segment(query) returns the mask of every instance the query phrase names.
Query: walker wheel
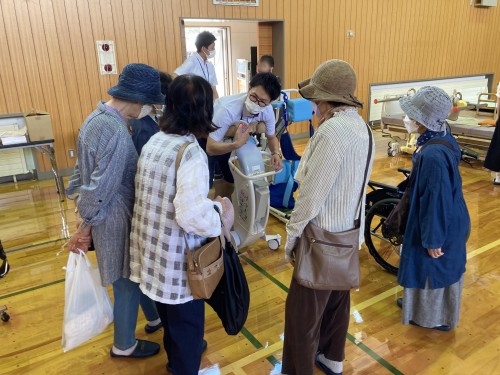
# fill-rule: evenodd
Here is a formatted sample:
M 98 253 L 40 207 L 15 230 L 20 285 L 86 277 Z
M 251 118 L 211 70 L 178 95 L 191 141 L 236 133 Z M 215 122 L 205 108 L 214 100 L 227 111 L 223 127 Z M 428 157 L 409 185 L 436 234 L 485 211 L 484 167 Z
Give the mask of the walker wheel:
M 391 148 L 393 147 L 389 148 L 388 148 L 387 152 L 388 156 L 393 157 L 395 157 L 397 153 L 397 151 L 393 149 Z
M 1 320 L 4 322 L 8 322 L 10 318 L 9 314 L 5 313 L 7 312 L 2 312 L 1 315 Z
M 276 239 L 272 239 L 268 241 L 268 246 L 270 250 L 275 251 L 279 248 L 280 244 L 278 240 Z

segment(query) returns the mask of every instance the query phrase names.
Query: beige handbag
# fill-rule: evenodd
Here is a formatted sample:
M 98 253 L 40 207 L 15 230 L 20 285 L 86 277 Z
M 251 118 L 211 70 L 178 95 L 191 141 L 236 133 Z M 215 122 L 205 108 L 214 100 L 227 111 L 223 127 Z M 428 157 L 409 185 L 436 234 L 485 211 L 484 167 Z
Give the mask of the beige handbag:
M 311 223 L 306 226 L 302 235 L 297 241 L 294 249 L 296 261 L 293 276 L 298 284 L 315 290 L 348 290 L 359 287 L 360 281 L 359 256 L 359 244 L 362 202 L 364 197 L 365 187 L 372 151 L 372 135 L 367 125 L 369 136 L 369 147 L 363 184 L 359 200 L 359 217 L 355 220 L 353 229 L 337 233 L 329 232 Z
M 224 273 L 223 250 L 225 247 L 225 239 L 221 229 L 221 236 L 214 238 L 210 238 L 206 244 L 194 250 L 189 249 L 187 238 L 184 232 L 184 238 L 186 246 L 187 260 L 188 265 L 187 274 L 188 281 L 191 292 L 194 299 L 207 299 L 211 297 L 215 289 L 219 283 Z M 177 155 L 175 167 L 175 172 L 176 176 L 184 152 L 186 148 L 191 142 L 186 142 L 180 148 Z M 218 208 L 214 204 L 214 207 L 220 215 Z

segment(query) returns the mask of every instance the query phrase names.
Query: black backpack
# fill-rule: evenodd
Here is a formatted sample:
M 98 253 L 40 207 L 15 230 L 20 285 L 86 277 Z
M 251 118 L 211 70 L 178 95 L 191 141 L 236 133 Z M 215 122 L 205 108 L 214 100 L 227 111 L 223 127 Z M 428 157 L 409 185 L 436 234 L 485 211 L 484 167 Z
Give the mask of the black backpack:
M 236 335 L 240 332 L 244 325 L 248 315 L 250 300 L 250 294 L 248 285 L 244 271 L 236 251 L 231 242 L 226 241 L 223 257 L 224 263 L 224 273 L 221 280 L 217 286 L 210 299 L 205 300 L 214 310 L 219 317 L 228 335 Z

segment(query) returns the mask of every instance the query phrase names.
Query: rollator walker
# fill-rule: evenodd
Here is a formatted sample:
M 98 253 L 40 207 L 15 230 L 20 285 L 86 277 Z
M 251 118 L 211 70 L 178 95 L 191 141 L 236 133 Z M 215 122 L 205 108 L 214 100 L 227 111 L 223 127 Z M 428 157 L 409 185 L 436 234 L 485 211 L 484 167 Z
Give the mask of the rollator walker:
M 271 235 L 267 235 L 265 231 L 268 222 L 270 206 L 270 196 L 269 185 L 274 175 L 280 171 L 273 171 L 270 165 L 271 153 L 267 151 L 261 151 L 257 146 L 257 142 L 252 136 L 245 145 L 233 152 L 229 160 L 229 164 L 234 180 L 234 191 L 232 195 L 232 200 L 235 212 L 235 219 L 231 234 L 238 249 L 245 247 L 255 242 L 261 238 L 267 241 L 269 249 L 274 251 L 278 249 L 281 243 L 281 237 L 279 234 Z

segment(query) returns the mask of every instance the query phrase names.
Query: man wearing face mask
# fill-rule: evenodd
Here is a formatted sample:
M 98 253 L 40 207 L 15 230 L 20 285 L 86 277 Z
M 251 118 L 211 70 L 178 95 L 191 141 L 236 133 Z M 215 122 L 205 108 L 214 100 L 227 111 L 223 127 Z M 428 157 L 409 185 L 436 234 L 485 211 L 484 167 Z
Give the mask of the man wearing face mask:
M 209 60 L 214 58 L 216 54 L 215 45 L 216 38 L 213 34 L 207 31 L 202 31 L 197 37 L 195 43 L 198 52 L 191 56 L 180 66 L 175 71 L 175 76 L 185 75 L 189 74 L 199 76 L 205 79 L 212 87 L 214 100 L 219 97 L 216 87 L 218 83 L 214 66 Z
M 100 102 L 96 110 L 88 116 L 80 130 L 78 138 L 78 161 L 66 194 L 73 195 L 78 190 L 77 208 L 81 218 L 77 230 L 68 243 L 69 250 L 77 253 L 81 250 L 87 252 L 91 240 L 94 245 L 102 283 L 105 287 L 112 283 L 114 298 L 114 344 L 110 352 L 112 357 L 140 358 L 156 355 L 161 348 L 157 343 L 136 339 L 135 334 L 139 303 L 142 294 L 137 283 L 130 281 L 130 263 L 129 238 L 134 202 L 134 181 L 138 156 L 127 127 L 127 120 L 143 118 L 151 112 L 154 104 L 163 103 L 165 98 L 160 89 L 160 77 L 157 70 L 145 64 L 129 64 L 124 68 L 117 85 L 108 90 L 112 98 L 106 102 Z
M 214 110 L 213 122 L 220 128 L 208 136 L 206 150 L 209 157 L 210 179 L 210 186 L 213 180 L 213 169 L 210 162 L 218 162 L 223 174 L 223 182 L 220 183 L 221 187 L 217 193 L 222 196 L 230 197 L 233 189 L 234 180 L 229 168 L 228 163 L 231 152 L 244 145 L 248 140 L 251 131 L 256 132 L 261 125 L 268 139 L 268 145 L 272 154 L 271 163 L 276 170 L 282 169 L 282 163 L 278 140 L 275 134 L 275 115 L 270 103 L 279 97 L 281 90 L 281 86 L 278 79 L 272 73 L 260 73 L 253 77 L 249 85 L 250 89 L 247 94 L 241 94 L 220 98 L 216 103 Z M 227 132 L 233 126 L 234 132 Z

